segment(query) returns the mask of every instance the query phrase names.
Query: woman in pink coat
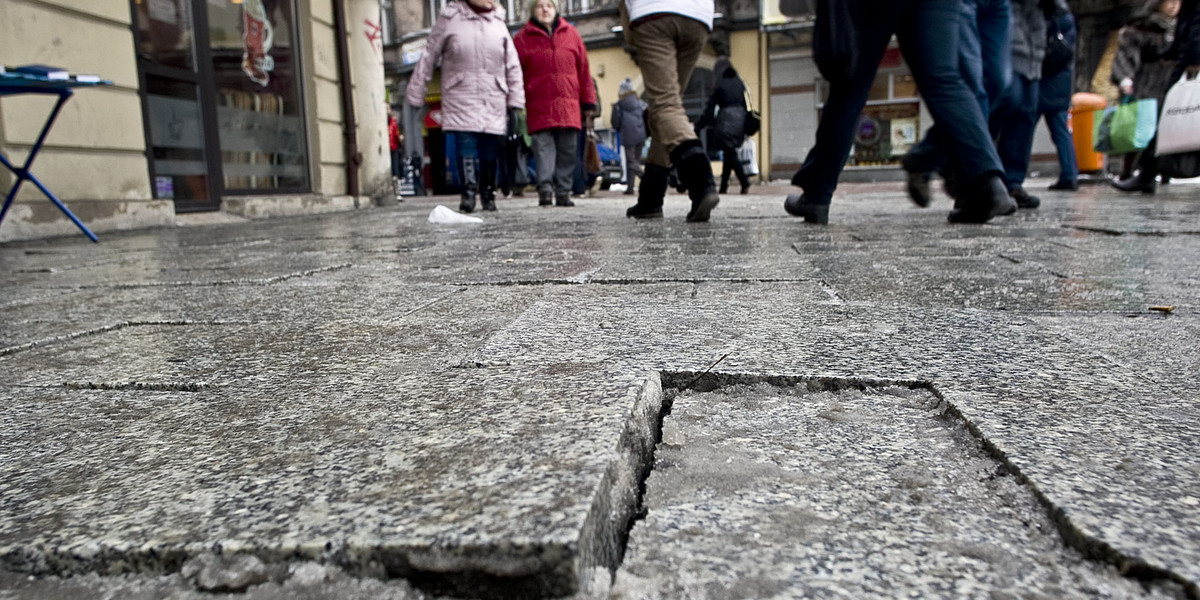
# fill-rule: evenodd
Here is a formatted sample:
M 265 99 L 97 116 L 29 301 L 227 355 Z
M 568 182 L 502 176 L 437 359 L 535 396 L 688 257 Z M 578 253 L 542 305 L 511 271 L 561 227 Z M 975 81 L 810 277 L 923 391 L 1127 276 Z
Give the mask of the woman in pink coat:
M 444 131 L 454 136 L 460 177 L 464 183 L 459 210 L 469 213 L 474 210 L 477 190 L 485 211 L 496 211 L 495 196 L 497 160 L 507 129 L 508 109 L 524 109 L 525 95 L 521 70 L 516 51 L 507 28 L 504 8 L 491 0 L 459 0 L 445 5 L 426 41 L 425 50 L 412 75 L 406 93 L 406 102 L 414 107 L 423 105 L 427 85 L 437 64 L 441 63 L 442 124 Z
M 580 131 L 584 122 L 590 122 L 596 107 L 596 94 L 589 67 L 586 48 L 577 30 L 558 16 L 556 0 L 533 0 L 531 4 L 531 19 L 516 36 L 514 41 L 525 79 L 525 94 L 527 101 L 527 122 L 536 163 L 539 206 L 549 206 L 553 202 L 559 206 L 574 206 L 569 196 L 572 183 Z

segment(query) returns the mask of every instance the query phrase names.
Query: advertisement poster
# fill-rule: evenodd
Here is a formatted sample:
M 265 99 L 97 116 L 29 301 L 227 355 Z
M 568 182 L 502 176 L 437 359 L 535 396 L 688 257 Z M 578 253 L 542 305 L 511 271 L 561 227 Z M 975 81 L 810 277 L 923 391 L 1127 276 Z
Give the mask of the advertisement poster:
M 813 19 L 815 14 L 815 0 L 761 0 L 761 8 L 762 24 L 765 26 L 787 24 L 787 23 L 809 21 Z

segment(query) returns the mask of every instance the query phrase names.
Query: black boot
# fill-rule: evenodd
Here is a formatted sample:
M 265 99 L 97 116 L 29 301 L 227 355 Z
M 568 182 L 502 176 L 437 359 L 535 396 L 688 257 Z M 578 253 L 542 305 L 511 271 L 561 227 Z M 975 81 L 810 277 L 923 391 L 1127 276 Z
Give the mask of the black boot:
M 674 149 L 671 153 L 671 159 L 677 170 L 680 181 L 686 189 L 693 206 L 685 219 L 689 222 L 708 222 L 711 212 L 719 202 L 719 195 L 716 190 L 710 161 L 699 140 L 689 140 Z
M 817 204 L 810 202 L 808 198 L 803 194 L 798 195 L 792 194 L 786 197 L 784 207 L 786 212 L 794 216 L 803 218 L 806 223 L 828 225 L 829 204 Z
M 496 165 L 494 161 L 485 161 L 480 165 L 479 178 L 479 186 L 481 205 L 483 211 L 489 211 L 493 212 L 497 210 L 495 202 L 496 182 Z
M 474 158 L 462 158 L 459 162 L 459 171 L 463 184 L 463 191 L 461 192 L 460 211 L 464 213 L 470 213 L 474 211 L 476 203 L 476 195 L 478 180 L 478 161 Z
M 1157 184 L 1153 175 L 1145 177 L 1145 171 L 1141 171 L 1138 175 L 1121 180 L 1115 181 L 1111 184 L 1117 189 L 1126 192 L 1141 192 L 1145 194 L 1154 194 L 1156 191 Z
M 636 204 L 627 209 L 627 217 L 641 219 L 662 218 L 663 214 L 662 209 L 665 195 L 669 183 L 670 171 L 665 167 L 651 164 L 646 166 L 638 190 L 638 198 Z
M 547 185 L 538 188 L 538 206 L 550 206 L 553 204 L 554 196 L 554 190 Z
M 953 210 L 948 214 L 948 221 L 952 223 L 985 223 L 995 216 L 1008 215 L 1017 211 L 1017 204 L 1010 195 L 1002 177 L 994 173 L 969 188 L 961 188 Z

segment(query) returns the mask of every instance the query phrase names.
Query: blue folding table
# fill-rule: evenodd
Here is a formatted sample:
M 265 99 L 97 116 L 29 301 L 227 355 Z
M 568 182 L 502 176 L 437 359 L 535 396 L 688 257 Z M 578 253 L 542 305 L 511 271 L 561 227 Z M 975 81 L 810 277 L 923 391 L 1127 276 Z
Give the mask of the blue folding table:
M 0 97 L 13 95 L 26 94 L 57 95 L 58 99 L 22 166 L 16 166 L 1 153 L 0 160 L 17 178 L 7 195 L 0 213 L 0 225 L 22 184 L 27 180 L 36 186 L 86 235 L 94 242 L 98 242 L 97 236 L 84 225 L 43 183 L 30 173 L 30 168 L 42 146 L 48 133 L 64 104 L 73 94 L 73 88 L 111 85 L 110 81 L 82 82 L 72 79 L 61 80 L 19 73 L 0 73 Z

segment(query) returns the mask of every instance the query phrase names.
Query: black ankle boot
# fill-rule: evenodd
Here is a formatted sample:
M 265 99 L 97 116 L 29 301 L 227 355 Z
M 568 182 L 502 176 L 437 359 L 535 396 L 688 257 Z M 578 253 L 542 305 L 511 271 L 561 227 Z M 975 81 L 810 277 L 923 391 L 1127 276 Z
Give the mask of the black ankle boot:
M 948 221 L 952 223 L 984 223 L 996 216 L 1008 215 L 1017 211 L 1017 204 L 1010 195 L 1001 175 L 992 175 L 968 188 L 960 188 L 960 193 L 955 203 L 955 208 L 948 214 Z
M 797 195 L 793 194 L 786 197 L 784 206 L 785 211 L 794 216 L 803 218 L 806 223 L 828 225 L 829 204 L 817 204 L 810 202 L 808 198 L 803 194 Z
M 665 194 L 669 185 L 670 171 L 665 167 L 650 164 L 646 166 L 638 190 L 638 198 L 636 204 L 627 209 L 627 217 L 639 219 L 662 218 L 663 214 L 662 210 Z
M 476 203 L 476 195 L 478 188 L 478 160 L 472 157 L 460 157 L 458 162 L 459 168 L 459 174 L 463 183 L 463 190 L 461 194 L 460 211 L 464 213 L 470 213 L 474 211 Z
M 674 149 L 671 153 L 671 158 L 678 171 L 679 180 L 686 189 L 693 206 L 687 216 L 687 222 L 705 222 L 709 220 L 710 214 L 719 202 L 719 195 L 716 190 L 710 161 L 699 140 L 689 140 Z

